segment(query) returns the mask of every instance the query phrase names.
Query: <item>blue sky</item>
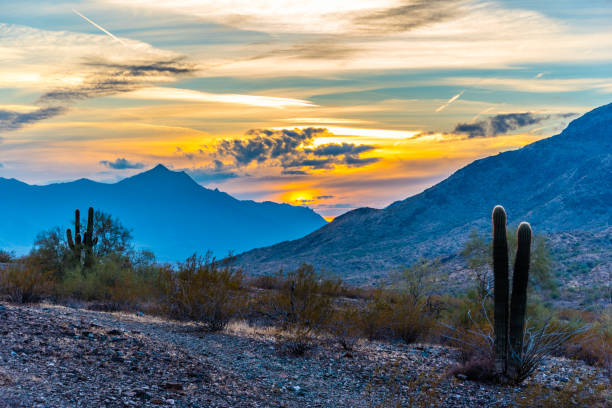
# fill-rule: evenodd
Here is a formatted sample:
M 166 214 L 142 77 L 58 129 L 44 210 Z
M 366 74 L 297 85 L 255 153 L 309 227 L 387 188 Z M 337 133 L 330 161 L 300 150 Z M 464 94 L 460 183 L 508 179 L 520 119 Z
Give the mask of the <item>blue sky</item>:
M 33 1 L 0 1 L 0 175 L 40 184 L 84 177 L 111 182 L 160 163 L 188 172 L 204 185 L 223 190 L 240 198 L 281 201 L 310 206 L 329 218 L 358 206 L 381 207 L 423 190 L 473 160 L 556 134 L 575 116 L 610 101 L 612 93 L 612 1 L 588 1 L 369 0 L 355 1 L 234 0 L 230 1 L 159 0 Z

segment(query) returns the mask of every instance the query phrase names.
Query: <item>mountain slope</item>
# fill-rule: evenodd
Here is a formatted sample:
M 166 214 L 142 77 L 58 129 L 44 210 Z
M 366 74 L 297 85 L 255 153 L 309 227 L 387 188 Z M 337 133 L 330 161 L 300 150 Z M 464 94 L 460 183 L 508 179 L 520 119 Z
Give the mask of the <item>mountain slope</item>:
M 280 268 L 293 268 L 305 262 L 349 278 L 387 272 L 391 268 L 409 264 L 419 257 L 450 255 L 458 251 L 472 228 L 488 232 L 491 211 L 495 204 L 505 205 L 511 225 L 527 219 L 537 233 L 553 233 L 565 231 L 596 231 L 606 229 L 612 222 L 612 104 L 595 109 L 575 120 L 559 135 L 536 142 L 523 148 L 478 160 L 459 170 L 445 180 L 419 194 L 395 203 L 384 209 L 360 208 L 342 215 L 329 224 L 301 239 L 251 251 L 239 256 L 238 263 L 257 273 L 271 272 Z
M 197 251 L 201 253 L 211 249 L 217 256 L 225 256 L 230 251 L 238 252 L 288 239 L 293 239 L 309 233 L 326 223 L 319 215 L 307 208 L 267 202 L 240 201 L 225 193 L 204 188 L 191 179 L 186 173 L 170 171 L 162 165 L 114 184 L 100 183 L 85 179 L 72 182 L 38 186 L 26 184 L 13 179 L 0 179 L 0 213 L 5 215 L 0 225 L 0 248 L 24 250 L 32 244 L 37 233 L 57 225 L 68 226 L 75 208 L 85 211 L 90 205 L 118 217 L 125 226 L 132 229 L 136 245 L 153 250 L 160 259 L 171 261 L 183 259 Z

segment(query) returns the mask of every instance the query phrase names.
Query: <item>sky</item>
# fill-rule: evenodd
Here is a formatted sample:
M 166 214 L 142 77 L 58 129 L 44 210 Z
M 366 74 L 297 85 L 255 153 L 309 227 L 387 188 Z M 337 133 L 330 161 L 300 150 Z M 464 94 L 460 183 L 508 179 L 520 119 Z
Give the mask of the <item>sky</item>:
M 361 206 L 381 208 L 424 190 L 476 159 L 517 148 L 560 132 L 573 119 L 592 108 L 612 102 L 612 0 L 568 1 L 391 0 L 102 0 L 82 1 L 0 0 L 0 176 L 39 185 L 85 178 L 112 183 L 162 163 L 173 170 L 184 170 L 203 186 L 220 189 L 240 199 L 265 200 L 308 206 L 329 219 Z

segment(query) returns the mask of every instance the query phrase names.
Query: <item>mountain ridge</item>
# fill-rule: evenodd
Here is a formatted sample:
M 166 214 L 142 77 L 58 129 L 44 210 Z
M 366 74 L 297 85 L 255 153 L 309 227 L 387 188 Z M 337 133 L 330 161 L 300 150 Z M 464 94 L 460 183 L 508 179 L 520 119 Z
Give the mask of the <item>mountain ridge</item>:
M 127 227 L 132 229 L 136 246 L 152 250 L 161 260 L 170 261 L 182 260 L 195 252 L 205 252 L 210 250 L 218 257 L 225 256 L 230 252 L 244 250 L 302 236 L 325 224 L 325 220 L 311 209 L 266 201 L 261 203 L 250 200 L 239 200 L 224 192 L 209 189 L 198 184 L 185 172 L 172 171 L 160 164 L 151 169 L 113 183 L 103 183 L 84 178 L 45 185 L 31 185 L 15 179 L 0 178 L 0 212 L 13 215 L 0 224 L 0 247 L 24 252 L 33 244 L 36 234 L 58 225 L 67 226 L 75 208 L 85 209 L 91 205 L 116 217 Z
M 282 268 L 291 269 L 304 262 L 345 277 L 383 273 L 391 269 L 410 264 L 420 257 L 449 256 L 458 252 L 472 229 L 487 232 L 490 228 L 490 211 L 497 203 L 506 206 L 511 226 L 525 219 L 532 224 L 536 233 L 552 234 L 567 231 L 600 231 L 612 224 L 612 212 L 609 205 L 612 199 L 612 103 L 595 109 L 572 121 L 565 130 L 558 135 L 537 141 L 522 148 L 479 159 L 458 170 L 446 179 L 416 195 L 395 202 L 383 209 L 360 208 L 344 214 L 327 225 L 300 239 L 250 251 L 238 256 L 238 264 L 257 273 L 269 273 Z

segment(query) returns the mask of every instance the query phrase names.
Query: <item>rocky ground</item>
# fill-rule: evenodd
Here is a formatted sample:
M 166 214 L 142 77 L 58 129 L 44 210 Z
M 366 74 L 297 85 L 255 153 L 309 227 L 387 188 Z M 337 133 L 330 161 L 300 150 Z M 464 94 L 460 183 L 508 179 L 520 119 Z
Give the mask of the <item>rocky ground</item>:
M 356 407 L 393 406 L 397 401 L 406 406 L 419 406 L 411 398 L 418 394 L 426 401 L 440 401 L 434 405 L 449 407 L 503 407 L 520 397 L 524 388 L 489 385 L 447 377 L 445 373 L 456 362 L 457 352 L 451 348 L 429 345 L 396 345 L 362 341 L 350 354 L 330 340 L 321 339 L 304 357 L 294 357 L 281 352 L 282 335 L 269 328 L 254 328 L 242 323 L 235 323 L 222 333 L 203 333 L 191 324 L 174 322 L 143 315 L 100 312 L 46 304 L 29 306 L 0 304 L 0 407 L 120 407 L 139 406 L 214 407 Z M 579 362 L 551 357 L 531 381 L 554 388 L 587 376 L 593 376 L 609 385 L 606 375 Z

